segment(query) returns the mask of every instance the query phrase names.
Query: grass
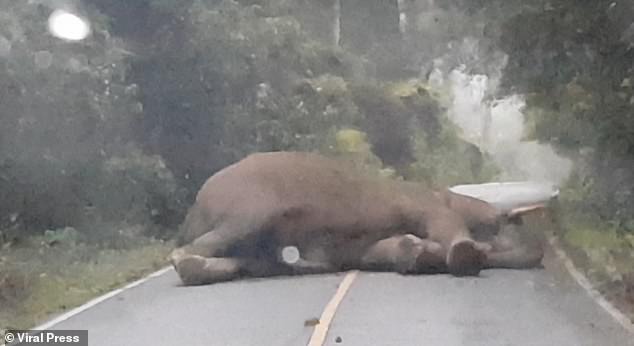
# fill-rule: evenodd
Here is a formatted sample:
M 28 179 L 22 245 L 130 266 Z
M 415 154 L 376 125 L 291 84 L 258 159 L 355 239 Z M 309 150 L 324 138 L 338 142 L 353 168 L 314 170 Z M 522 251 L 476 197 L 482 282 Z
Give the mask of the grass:
M 573 256 L 573 260 L 580 266 L 592 280 L 599 285 L 625 283 L 624 278 L 634 275 L 634 234 L 627 231 L 618 223 L 603 219 L 594 211 L 585 207 L 584 201 L 591 197 L 592 185 L 574 176 L 562 190 L 561 198 L 556 208 L 560 223 L 559 234 L 563 244 Z
M 623 276 L 634 272 L 634 235 L 622 232 L 605 223 L 591 222 L 593 223 L 571 221 L 571 217 L 566 217 L 562 223 L 563 234 L 562 238 L 564 242 L 568 247 L 572 247 L 577 253 L 581 253 L 586 271 L 591 276 L 595 277 L 595 279 L 617 281 L 621 280 Z
M 584 272 L 598 290 L 634 321 L 634 234 L 623 232 L 607 222 L 602 222 L 578 215 L 569 210 L 561 215 L 559 232 L 562 240 L 562 244 L 577 267 Z
M 136 246 L 126 249 L 110 249 L 84 243 L 69 242 L 49 244 L 38 236 L 19 246 L 6 247 L 0 251 L 0 328 L 30 328 L 44 321 L 53 315 L 77 306 L 95 297 L 141 277 L 166 265 L 166 257 L 172 247 L 170 243 L 147 238 L 139 239 Z

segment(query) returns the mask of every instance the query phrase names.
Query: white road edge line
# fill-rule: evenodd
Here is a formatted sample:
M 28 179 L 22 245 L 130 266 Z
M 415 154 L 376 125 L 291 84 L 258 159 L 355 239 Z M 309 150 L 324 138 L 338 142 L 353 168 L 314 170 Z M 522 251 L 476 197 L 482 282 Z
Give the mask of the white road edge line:
M 554 236 L 548 236 L 548 240 L 555 253 L 563 263 L 569 273 L 582 288 L 586 291 L 589 296 L 621 325 L 625 329 L 631 333 L 634 333 L 634 324 L 630 319 L 611 303 L 596 289 L 594 287 L 586 276 L 580 271 L 576 267 L 570 258 L 566 253 L 559 245 L 558 238 Z
M 358 275 L 359 271 L 355 269 L 354 271 L 348 272 L 341 282 L 336 292 L 326 306 L 320 317 L 319 322 L 315 327 L 307 346 L 322 346 L 326 339 L 329 328 L 339 305 L 347 292 Z
M 93 299 L 78 307 L 72 309 L 51 320 L 40 325 L 32 328 L 32 330 L 46 330 L 78 314 L 122 293 L 125 291 L 137 286 L 151 279 L 162 275 L 172 269 L 172 266 L 167 266 L 138 280 L 128 284 L 118 289 L 108 292 L 103 295 Z

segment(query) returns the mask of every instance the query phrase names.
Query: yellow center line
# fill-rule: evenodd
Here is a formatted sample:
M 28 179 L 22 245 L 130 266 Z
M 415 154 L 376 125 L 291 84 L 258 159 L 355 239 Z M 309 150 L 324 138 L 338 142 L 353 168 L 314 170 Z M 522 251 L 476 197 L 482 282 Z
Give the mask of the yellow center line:
M 338 307 L 347 292 L 358 275 L 359 271 L 355 270 L 355 271 L 348 272 L 342 281 L 334 295 L 326 306 L 320 317 L 319 322 L 315 327 L 309 341 L 308 346 L 322 346 L 324 343 L 331 323 L 334 317 Z

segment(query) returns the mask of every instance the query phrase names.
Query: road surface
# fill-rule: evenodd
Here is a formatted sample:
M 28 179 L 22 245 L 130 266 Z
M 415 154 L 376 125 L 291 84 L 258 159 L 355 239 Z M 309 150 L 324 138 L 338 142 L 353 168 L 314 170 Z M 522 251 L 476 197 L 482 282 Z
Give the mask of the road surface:
M 477 278 L 457 278 L 446 275 L 418 276 L 405 276 L 389 273 L 359 273 L 339 305 L 325 340 L 325 345 L 480 345 L 484 346 L 507 345 L 598 345 L 634 345 L 634 338 L 605 311 L 554 261 L 548 259 L 546 269 L 516 271 L 512 270 L 486 270 Z M 320 317 L 325 307 L 335 294 L 344 274 L 245 280 L 198 287 L 182 287 L 175 273 L 170 270 L 55 325 L 50 329 L 89 329 L 89 345 L 208 345 L 306 345 L 314 329 L 314 323 L 304 323 Z
M 129 289 L 54 325 L 51 329 L 88 329 L 89 344 L 93 346 L 130 345 L 229 345 L 286 346 L 305 345 L 311 340 L 317 345 L 345 345 L 349 346 L 390 345 L 492 346 L 503 345 L 609 346 L 634 345 L 634 335 L 629 332 L 573 279 L 551 250 L 544 259 L 545 269 L 527 270 L 486 270 L 478 277 L 458 278 L 447 275 L 403 276 L 392 273 L 365 273 L 255 279 L 194 287 L 182 287 L 176 274 L 171 270 Z M 548 201 L 559 192 L 553 187 L 542 188 L 531 183 L 467 185 L 456 187 L 456 191 L 487 200 L 505 211 L 528 204 Z M 325 331 L 323 340 L 318 339 L 319 331 Z

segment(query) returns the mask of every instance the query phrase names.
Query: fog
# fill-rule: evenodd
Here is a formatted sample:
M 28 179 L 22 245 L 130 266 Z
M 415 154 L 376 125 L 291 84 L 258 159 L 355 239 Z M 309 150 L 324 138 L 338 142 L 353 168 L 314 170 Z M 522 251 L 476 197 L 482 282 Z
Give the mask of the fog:
M 490 154 L 502 170 L 500 180 L 504 181 L 527 180 L 550 183 L 560 185 L 568 178 L 572 167 L 571 160 L 557 154 L 551 145 L 538 143 L 537 141 L 525 141 L 525 119 L 522 111 L 525 105 L 522 95 L 513 95 L 498 99 L 487 99 L 487 95 L 496 95 L 496 87 L 499 83 L 499 77 L 492 78 L 481 74 L 472 75 L 465 73 L 463 67 L 452 70 L 448 76 L 433 76 L 438 79 L 451 90 L 453 98 L 448 112 L 450 119 L 456 123 L 462 130 L 463 138 L 477 145 L 481 150 Z

